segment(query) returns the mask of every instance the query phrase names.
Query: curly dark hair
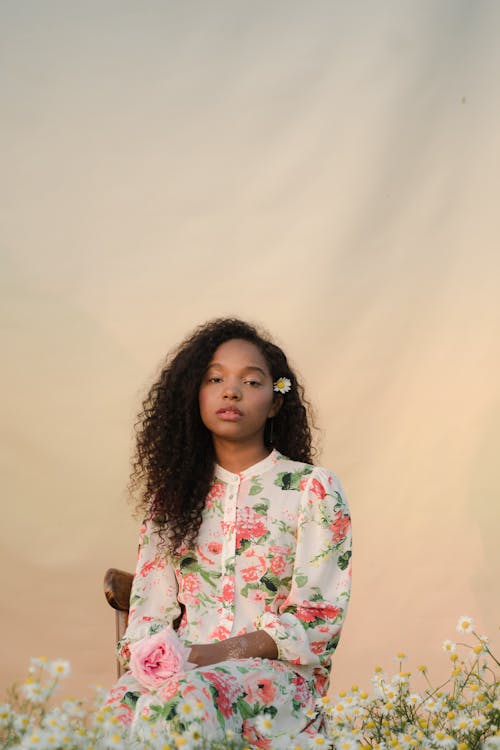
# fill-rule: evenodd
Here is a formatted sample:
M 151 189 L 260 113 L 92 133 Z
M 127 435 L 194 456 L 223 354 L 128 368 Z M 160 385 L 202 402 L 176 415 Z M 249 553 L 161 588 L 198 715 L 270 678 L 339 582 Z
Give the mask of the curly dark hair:
M 137 508 L 153 520 L 168 551 L 173 553 L 183 545 L 194 546 L 201 525 L 203 508 L 213 477 L 215 455 L 211 435 L 200 417 L 198 393 L 202 379 L 216 349 L 223 343 L 232 339 L 243 339 L 254 344 L 264 356 L 274 380 L 281 376 L 289 378 L 292 388 L 284 397 L 279 413 L 273 418 L 272 433 L 272 446 L 290 459 L 312 463 L 311 409 L 304 397 L 304 392 L 283 351 L 254 326 L 236 318 L 219 318 L 201 325 L 176 349 L 168 355 L 160 374 L 142 404 L 142 410 L 135 425 L 136 443 L 129 486 L 131 492 L 141 490 Z M 271 446 L 268 420 L 264 435 L 265 444 Z

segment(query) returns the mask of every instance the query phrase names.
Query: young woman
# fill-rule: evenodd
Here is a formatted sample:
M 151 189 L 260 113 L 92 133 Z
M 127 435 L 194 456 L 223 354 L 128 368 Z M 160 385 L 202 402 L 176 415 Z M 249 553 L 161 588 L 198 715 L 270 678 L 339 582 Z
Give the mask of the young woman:
M 313 736 L 319 729 L 318 700 L 327 691 L 332 654 L 337 646 L 349 599 L 351 576 L 351 542 L 349 510 L 339 480 L 329 470 L 311 465 L 311 430 L 301 387 L 282 350 L 248 324 L 236 319 L 217 319 L 198 328 L 169 359 L 145 401 L 139 421 L 132 484 L 142 487 L 141 504 L 146 516 L 142 528 L 127 631 L 118 646 L 119 656 L 127 667 L 133 644 L 175 627 L 181 642 L 189 648 L 190 668 L 172 675 L 154 691 L 143 687 L 128 670 L 112 689 L 108 702 L 121 722 L 137 725 L 138 717 L 156 717 L 159 726 L 194 745 L 200 737 L 205 741 L 237 736 L 258 747 L 277 748 L 281 738 Z

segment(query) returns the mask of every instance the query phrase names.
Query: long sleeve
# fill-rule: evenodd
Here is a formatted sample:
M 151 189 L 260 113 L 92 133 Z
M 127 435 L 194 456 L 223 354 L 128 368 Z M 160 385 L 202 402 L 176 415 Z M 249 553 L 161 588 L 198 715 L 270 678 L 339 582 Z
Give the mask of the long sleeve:
M 130 654 L 129 648 L 132 643 L 146 636 L 151 635 L 166 627 L 171 627 L 175 619 L 180 613 L 180 607 L 177 598 L 178 585 L 173 569 L 164 551 L 159 550 L 159 538 L 152 522 L 148 518 L 141 526 L 137 564 L 131 592 L 129 617 L 127 629 L 123 637 L 117 644 L 117 655 L 124 666 L 128 665 Z
M 344 621 L 349 600 L 351 581 L 351 551 L 352 543 L 350 514 L 340 482 L 335 475 L 327 470 L 316 467 L 305 481 L 298 515 L 295 558 L 291 588 L 285 601 L 280 605 L 277 613 L 268 611 L 260 615 L 254 623 L 255 627 L 265 630 L 277 643 L 279 658 L 293 664 L 329 667 L 331 655 L 337 646 Z

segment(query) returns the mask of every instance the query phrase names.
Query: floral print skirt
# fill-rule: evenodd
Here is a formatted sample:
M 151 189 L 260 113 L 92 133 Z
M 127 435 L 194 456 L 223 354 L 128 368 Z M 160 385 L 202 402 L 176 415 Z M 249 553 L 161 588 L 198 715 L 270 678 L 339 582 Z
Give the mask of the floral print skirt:
M 284 747 L 289 747 L 290 738 L 303 738 L 305 744 L 319 732 L 316 707 L 318 696 L 311 684 L 283 661 L 255 658 L 230 660 L 174 675 L 162 687 L 152 691 L 141 686 L 129 672 L 125 673 L 111 689 L 106 704 L 121 724 L 130 726 L 132 736 L 141 730 L 141 725 L 158 731 L 173 739 L 184 736 L 191 748 L 201 742 L 231 738 L 241 738 L 254 748 L 276 748 L 281 737 Z

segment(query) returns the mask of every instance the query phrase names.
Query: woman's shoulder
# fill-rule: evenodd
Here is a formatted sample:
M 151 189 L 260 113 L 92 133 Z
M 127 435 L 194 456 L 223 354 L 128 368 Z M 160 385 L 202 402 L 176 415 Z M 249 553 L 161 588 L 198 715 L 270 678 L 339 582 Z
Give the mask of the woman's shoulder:
M 315 482 L 319 482 L 328 493 L 332 488 L 343 493 L 340 481 L 335 472 L 326 467 L 291 459 L 276 451 L 276 459 L 275 470 L 280 474 L 291 474 L 296 483 L 299 479 L 301 489 L 312 486 Z

